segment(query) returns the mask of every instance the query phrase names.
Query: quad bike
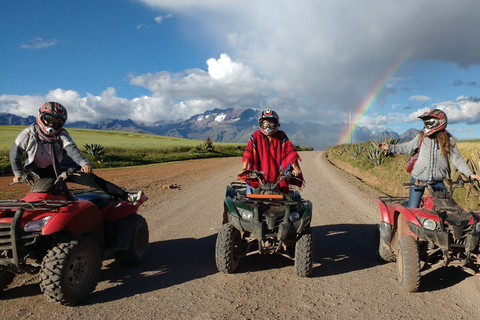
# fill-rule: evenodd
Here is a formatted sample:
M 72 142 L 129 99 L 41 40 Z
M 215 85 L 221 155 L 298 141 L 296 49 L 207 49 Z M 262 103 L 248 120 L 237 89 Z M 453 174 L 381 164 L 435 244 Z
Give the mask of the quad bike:
M 114 198 L 106 194 L 89 190 L 84 193 L 73 194 L 66 186 L 65 180 L 71 175 L 77 174 L 72 169 L 59 175 L 57 179 L 45 178 L 34 180 L 31 175 L 24 175 L 20 181 L 31 185 L 31 191 L 21 200 L 0 200 L 0 292 L 9 285 L 17 274 L 40 274 L 40 289 L 50 301 L 65 305 L 75 305 L 85 300 L 95 288 L 98 282 L 103 260 L 113 258 L 124 265 L 138 265 L 146 258 L 149 239 L 148 227 L 144 218 L 137 214 L 138 207 L 148 199 L 144 194 L 136 205 L 124 200 Z
M 250 170 L 237 177 L 241 180 L 256 179 L 260 187 L 252 194 L 246 194 L 246 182 L 233 182 L 227 187 L 224 205 L 223 224 L 217 235 L 215 256 L 218 270 L 225 273 L 234 273 L 238 266 L 240 258 L 254 254 L 279 254 L 295 261 L 295 269 L 297 276 L 307 277 L 312 273 L 314 244 L 313 233 L 310 227 L 312 212 L 312 202 L 302 199 L 298 191 L 289 188 L 289 194 L 284 194 L 276 188 L 283 179 L 297 179 L 290 173 L 281 175 L 276 183 L 264 182 L 264 172 Z
M 459 180 L 450 184 L 449 191 L 434 191 L 430 184 L 416 180 L 414 183 L 406 183 L 405 186 L 425 186 L 429 191 L 430 195 L 423 198 L 419 208 L 407 208 L 408 198 L 402 197 L 381 197 L 376 200 L 380 208 L 382 221 L 379 226 L 379 233 L 377 237 L 379 258 L 390 263 L 396 260 L 398 281 L 403 290 L 410 292 L 418 291 L 421 276 L 439 268 L 451 266 L 460 268 L 480 279 L 480 253 L 479 246 L 480 224 L 479 220 L 480 212 L 463 210 L 453 199 L 455 189 L 464 187 L 464 183 L 471 183 L 472 181 Z

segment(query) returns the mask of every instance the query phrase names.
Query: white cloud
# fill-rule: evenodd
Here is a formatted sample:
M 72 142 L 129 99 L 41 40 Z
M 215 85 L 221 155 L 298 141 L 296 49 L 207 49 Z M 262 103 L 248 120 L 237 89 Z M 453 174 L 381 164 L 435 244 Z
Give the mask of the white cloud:
M 43 38 L 39 37 L 36 38 L 30 41 L 30 44 L 23 44 L 22 43 L 21 48 L 30 49 L 43 49 L 52 46 L 56 45 L 58 42 L 58 41 L 54 39 L 44 40 Z
M 431 100 L 431 98 L 426 96 L 419 95 L 415 95 L 413 96 L 412 96 L 408 99 L 411 101 L 425 102 Z
M 170 14 L 168 14 L 164 16 L 161 15 L 154 18 L 154 21 L 159 24 L 163 23 L 164 20 L 172 17 L 172 15 Z
M 251 69 L 239 62 L 234 61 L 225 53 L 218 59 L 208 59 L 208 72 L 198 69 L 189 69 L 184 72 L 173 74 L 165 71 L 154 74 L 145 74 L 138 76 L 130 76 L 130 84 L 146 88 L 152 92 L 151 96 L 144 96 L 130 100 L 118 97 L 114 88 L 108 88 L 98 96 L 88 94 L 82 98 L 77 91 L 58 89 L 50 91 L 46 96 L 29 97 L 25 96 L 0 95 L 0 111 L 17 114 L 22 116 L 35 115 L 42 104 L 48 101 L 56 101 L 64 104 L 68 111 L 70 121 L 75 122 L 79 121 L 100 122 L 113 117 L 117 119 L 130 119 L 141 122 L 155 122 L 165 120 L 181 120 L 214 108 L 245 107 L 257 108 L 266 102 L 273 90 L 273 84 L 256 77 Z
M 352 106 L 360 106 L 367 92 L 371 91 L 398 62 L 409 61 L 430 61 L 452 63 L 465 67 L 480 64 L 480 21 L 478 17 L 480 5 L 476 0 L 464 0 L 461 6 L 453 1 L 431 1 L 425 0 L 411 1 L 345 0 L 341 1 L 321 0 L 266 0 L 262 1 L 248 0 L 241 1 L 203 0 L 140 0 L 151 7 L 171 11 L 195 21 L 201 26 L 196 33 L 216 43 L 218 47 L 231 47 L 230 55 L 236 57 L 265 79 L 278 81 L 280 85 L 277 89 L 287 88 L 298 96 L 304 97 L 311 102 L 309 109 L 314 112 L 321 108 L 346 110 Z M 390 79 L 388 86 L 392 87 L 397 84 L 398 78 Z M 462 23 L 458 23 L 458 17 L 462 17 Z

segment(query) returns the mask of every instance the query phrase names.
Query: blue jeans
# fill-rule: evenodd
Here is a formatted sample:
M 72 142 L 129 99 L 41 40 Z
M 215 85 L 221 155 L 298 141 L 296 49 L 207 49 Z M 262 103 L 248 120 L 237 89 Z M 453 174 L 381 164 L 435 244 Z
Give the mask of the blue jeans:
M 411 186 L 409 189 L 409 196 L 408 207 L 411 208 L 418 208 L 422 199 L 425 189 L 425 187 L 421 187 Z M 434 191 L 446 191 L 445 185 L 444 185 L 443 181 L 436 181 L 438 182 L 431 183 L 431 185 Z M 412 177 L 410 181 L 410 183 L 412 183 L 416 180 Z

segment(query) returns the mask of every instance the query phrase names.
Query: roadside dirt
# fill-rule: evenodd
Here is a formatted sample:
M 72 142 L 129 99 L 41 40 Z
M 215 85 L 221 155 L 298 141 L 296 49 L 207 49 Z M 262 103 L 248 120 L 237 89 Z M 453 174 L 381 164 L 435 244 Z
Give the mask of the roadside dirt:
M 146 217 L 150 230 L 150 256 L 145 263 L 137 267 L 123 267 L 110 260 L 104 262 L 100 283 L 85 303 L 76 307 L 65 307 L 47 302 L 40 292 L 37 276 L 20 276 L 0 297 L 0 307 L 2 319 L 195 319 L 474 319 L 480 314 L 479 297 L 472 277 L 455 269 L 438 270 L 422 278 L 420 292 L 412 294 L 402 292 L 396 281 L 396 263 L 381 264 L 377 261 L 373 239 L 375 224 L 379 222 L 379 212 L 374 200 L 378 193 L 354 177 L 340 170 L 328 162 L 322 152 L 304 152 L 302 166 L 307 184 L 301 195 L 313 202 L 314 216 L 312 222 L 315 238 L 315 263 L 312 278 L 298 278 L 294 273 L 293 261 L 279 256 L 252 256 L 242 259 L 237 273 L 228 275 L 219 273 L 216 268 L 214 254 L 216 234 L 221 225 L 225 188 L 228 183 L 236 180 L 236 174 L 241 168 L 240 158 L 213 159 L 154 165 L 144 167 L 95 171 L 99 176 L 132 190 L 143 189 L 149 198 L 139 212 Z M 10 178 L 0 178 L 0 189 L 2 197 L 13 190 L 22 194 L 29 189 L 25 186 L 5 187 Z

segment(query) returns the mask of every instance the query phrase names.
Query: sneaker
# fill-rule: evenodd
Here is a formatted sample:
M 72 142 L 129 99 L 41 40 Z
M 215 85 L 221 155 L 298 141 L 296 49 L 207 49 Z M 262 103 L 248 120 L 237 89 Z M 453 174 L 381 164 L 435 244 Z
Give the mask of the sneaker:
M 127 200 L 133 204 L 134 205 L 136 205 L 139 201 L 143 195 L 143 190 L 142 192 L 141 190 L 136 193 L 128 193 L 128 195 Z

